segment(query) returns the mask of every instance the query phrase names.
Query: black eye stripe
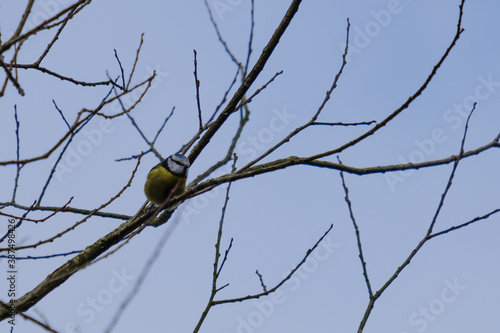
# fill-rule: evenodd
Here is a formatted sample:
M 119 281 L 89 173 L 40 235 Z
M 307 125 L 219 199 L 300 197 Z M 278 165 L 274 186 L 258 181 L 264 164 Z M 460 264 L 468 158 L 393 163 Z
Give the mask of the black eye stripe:
M 177 164 L 184 167 L 189 167 L 190 165 L 189 160 L 184 156 L 180 154 L 175 154 L 168 157 Z
M 185 157 L 184 156 L 179 154 L 175 154 L 170 156 L 162 162 L 162 166 L 175 175 L 187 178 L 187 176 L 189 168 L 189 160 Z
M 184 163 L 181 162 L 183 161 L 178 161 L 174 159 L 173 158 L 173 162 L 177 165 L 183 167 L 187 167 L 189 166 Z

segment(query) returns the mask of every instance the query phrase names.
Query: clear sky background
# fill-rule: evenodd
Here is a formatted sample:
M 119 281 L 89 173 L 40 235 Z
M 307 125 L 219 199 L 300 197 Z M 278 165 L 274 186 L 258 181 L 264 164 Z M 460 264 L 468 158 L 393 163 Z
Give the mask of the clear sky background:
M 256 269 L 270 288 L 295 266 L 332 223 L 333 229 L 299 273 L 273 297 L 213 308 L 200 332 L 242 333 L 259 332 L 356 332 L 368 301 L 353 228 L 338 171 L 298 166 L 234 183 L 225 220 L 222 248 L 226 249 L 232 237 L 233 244 L 220 281 L 229 284 L 217 298 L 234 298 L 262 291 Z M 459 0 L 304 1 L 251 92 L 282 70 L 282 74 L 250 104 L 252 114 L 237 149 L 241 166 L 266 150 L 314 115 L 341 64 L 347 17 L 352 22 L 349 62 L 319 121 L 352 122 L 384 119 L 421 86 L 456 34 Z M 46 68 L 83 81 L 100 81 L 120 74 L 113 49 L 117 51 L 126 72 L 130 72 L 142 32 L 145 40 L 136 71 L 136 83 L 156 71 L 158 76 L 147 96 L 131 113 L 150 140 L 174 106 L 176 111 L 155 145 L 165 157 L 175 152 L 195 134 L 198 124 L 193 73 L 193 49 L 197 49 L 201 102 L 205 120 L 215 110 L 237 70 L 217 39 L 203 1 L 95 1 L 69 23 L 43 64 Z M 464 8 L 463 35 L 423 95 L 385 129 L 340 155 L 344 164 L 363 167 L 435 160 L 459 153 L 466 115 L 474 101 L 479 102 L 470 123 L 466 150 L 489 143 L 499 133 L 500 77 L 499 19 L 500 1 L 467 1 Z M 417 332 L 495 332 L 499 330 L 500 218 L 493 215 L 489 220 L 429 241 L 375 305 L 364 332 L 412 333 Z M 114 332 L 192 332 L 210 295 L 215 243 L 225 187 L 221 188 L 184 203 L 177 226 L 133 301 L 129 304 Z M 345 175 L 359 228 L 372 285 L 378 291 L 424 236 L 452 170 L 451 164 L 430 169 L 363 176 Z M 44 316 L 57 332 L 102 332 L 131 289 L 167 227 L 148 228 L 114 255 L 76 274 L 27 312 L 36 318 Z M 76 86 L 38 72 L 19 70 L 20 83 L 27 94 L 21 98 L 11 85 L 0 100 L 0 161 L 15 159 L 14 104 L 20 117 L 21 158 L 37 156 L 53 145 L 67 129 L 51 101 L 55 101 L 71 124 L 80 109 L 96 107 L 110 88 L 89 88 Z M 48 189 L 42 204 L 56 207 L 74 196 L 71 206 L 92 209 L 113 196 L 127 181 L 136 161 L 116 162 L 148 148 L 126 118 L 104 123 L 96 116 L 86 129 L 102 132 L 102 140 L 92 144 L 91 152 L 69 167 L 70 172 L 58 174 Z M 435 229 L 439 231 L 500 208 L 498 151 L 494 149 L 461 162 Z M 243 61 L 247 52 L 251 9 L 249 0 L 209 0 L 215 19 L 231 50 Z M 307 156 L 337 147 L 363 133 L 369 127 L 317 127 L 308 129 L 265 160 L 271 160 L 292 155 Z M 18 253 L 37 256 L 81 250 L 118 226 L 122 222 L 96 217 L 53 244 Z M 287 10 L 290 0 L 256 1 L 252 66 Z M 16 202 L 29 206 L 37 198 L 60 151 L 55 155 L 23 169 Z M 144 157 L 131 188 L 106 210 L 133 216 L 145 199 L 142 188 L 148 170 L 159 161 L 150 154 Z M 189 180 L 223 157 L 239 121 L 231 119 L 191 167 Z M 24 295 L 69 258 L 19 262 L 18 290 Z M 17 241 L 29 244 L 45 239 L 75 223 L 81 217 L 61 214 L 42 225 L 25 224 L 18 232 Z M 3 42 L 12 35 L 26 2 L 0 0 L 0 26 Z M 55 32 L 43 32 L 28 41 L 19 56 L 19 63 L 34 63 Z M 40 18 L 68 6 L 68 0 L 36 1 L 28 24 L 39 24 Z M 11 200 L 15 167 L 0 168 L 0 202 Z M 44 332 L 18 316 L 14 332 Z M 7 300 L 7 283 L 2 279 L 0 299 Z M 75 138 L 75 147 L 91 140 L 83 134 Z M 2 332 L 11 329 L 5 321 L 0 324 Z M 7 217 L 1 223 L 6 232 Z

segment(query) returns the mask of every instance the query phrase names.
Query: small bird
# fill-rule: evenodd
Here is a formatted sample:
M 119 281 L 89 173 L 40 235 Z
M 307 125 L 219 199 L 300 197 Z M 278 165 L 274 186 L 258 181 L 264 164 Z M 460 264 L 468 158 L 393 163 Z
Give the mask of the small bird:
M 173 154 L 151 169 L 147 177 L 144 188 L 145 195 L 149 200 L 157 206 L 159 206 L 165 202 L 168 197 L 172 198 L 184 192 L 190 163 L 187 157 L 180 153 Z

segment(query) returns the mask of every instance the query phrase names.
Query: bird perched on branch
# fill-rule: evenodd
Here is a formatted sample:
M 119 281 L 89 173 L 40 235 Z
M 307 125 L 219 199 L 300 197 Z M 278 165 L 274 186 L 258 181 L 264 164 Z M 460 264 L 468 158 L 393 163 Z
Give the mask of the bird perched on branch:
M 147 177 L 144 188 L 145 195 L 149 200 L 157 206 L 162 205 L 168 198 L 172 198 L 183 193 L 185 190 L 186 182 L 190 163 L 187 157 L 180 153 L 177 153 L 168 157 L 162 162 L 151 169 Z

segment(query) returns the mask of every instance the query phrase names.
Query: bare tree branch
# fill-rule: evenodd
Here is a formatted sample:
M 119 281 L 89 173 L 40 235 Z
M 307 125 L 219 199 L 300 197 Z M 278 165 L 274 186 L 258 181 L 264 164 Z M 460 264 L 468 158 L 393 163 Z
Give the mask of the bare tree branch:
M 47 206 L 46 206 L 37 206 L 33 207 L 33 211 L 56 211 L 65 212 L 83 215 L 88 215 L 92 210 L 76 208 L 74 207 Z M 131 216 L 126 215 L 108 212 L 96 212 L 92 215 L 103 217 L 122 220 L 128 220 Z M 0 205 L 9 206 L 21 209 L 26 211 L 31 208 L 29 206 L 21 205 L 17 203 L 0 203 Z
M 463 7 L 465 0 L 462 1 L 459 7 L 459 14 L 456 33 L 452 41 L 442 56 L 424 82 L 417 90 L 414 94 L 409 97 L 406 102 L 384 119 L 376 124 L 374 127 L 355 139 L 335 149 L 316 155 L 315 159 L 339 153 L 353 146 L 369 137 L 388 124 L 392 120 L 410 106 L 414 100 L 418 98 L 425 90 L 434 77 L 441 66 L 447 58 L 451 51 L 453 49 L 464 30 L 462 27 Z
M 222 267 L 226 260 L 229 249 L 226 251 L 226 255 L 221 265 L 219 267 L 219 260 L 221 255 L 220 250 L 221 243 L 223 230 L 224 220 L 229 200 L 229 195 L 232 183 L 229 183 L 227 187 L 226 192 L 224 204 L 222 208 L 221 216 L 219 224 L 217 236 L 217 240 L 215 246 L 215 257 L 213 265 L 212 282 L 212 287 L 210 297 L 208 302 L 193 332 L 195 333 L 198 332 L 207 316 L 209 311 L 213 305 L 213 301 L 217 293 L 221 289 L 217 287 L 218 278 L 221 271 Z M 234 172 L 237 159 L 235 155 L 233 166 L 233 170 Z
M 284 144 L 290 141 L 290 139 L 305 129 L 314 124 L 324 108 L 327 102 L 328 102 L 333 91 L 337 86 L 338 81 L 342 74 L 345 66 L 347 62 L 346 59 L 348 52 L 349 41 L 350 23 L 347 19 L 346 38 L 345 47 L 340 68 L 337 73 L 330 88 L 326 93 L 326 95 L 321 104 L 316 112 L 308 122 L 294 130 L 278 143 L 274 146 L 258 157 L 237 171 L 240 173 L 246 170 L 276 150 Z
M 107 327 L 104 333 L 110 333 L 114 328 L 123 314 L 126 308 L 132 301 L 137 294 L 154 264 L 159 257 L 162 249 L 168 240 L 179 223 L 180 219 L 176 218 L 169 226 L 166 230 L 157 244 L 152 254 L 150 255 L 132 289 L 127 296 L 121 303 Z
M 432 231 L 439 215 L 447 195 L 451 187 L 453 179 L 459 163 L 463 155 L 465 143 L 467 135 L 469 120 L 476 107 L 476 103 L 475 103 L 467 119 L 460 149 L 459 157 L 454 164 L 449 179 L 440 199 L 438 206 L 432 219 L 426 234 L 402 264 L 397 268 L 395 272 L 376 293 L 371 296 L 366 310 L 361 321 L 358 329 L 358 333 L 362 332 L 377 300 L 400 274 L 410 263 L 419 251 L 431 238 Z
M 222 112 L 210 126 L 191 151 L 188 158 L 192 164 L 210 141 L 218 130 L 235 110 L 238 104 L 258 76 L 261 72 L 277 45 L 281 37 L 284 33 L 289 25 L 295 14 L 298 10 L 301 0 L 293 0 L 280 24 L 267 44 L 264 48 L 259 58 L 251 71 L 245 78 L 240 86 Z
M 43 67 L 39 66 L 35 64 L 13 64 L 8 67 L 23 69 L 34 69 L 46 74 L 53 76 L 61 80 L 70 82 L 76 85 L 87 86 L 96 87 L 94 86 L 109 85 L 114 85 L 114 81 L 112 80 L 101 81 L 93 82 L 87 82 L 79 80 L 66 76 L 60 74 Z
M 24 96 L 25 94 L 24 90 L 23 90 L 18 81 L 12 74 L 7 66 L 4 62 L 1 56 L 0 59 L 0 65 L 4 70 L 7 76 L 7 77 L 12 83 L 17 90 L 19 94 L 19 95 Z
M 42 54 L 39 58 L 34 64 L 34 65 L 39 66 L 39 65 L 49 52 L 52 47 L 58 39 L 62 31 L 65 27 L 67 23 L 72 16 L 76 9 L 77 8 L 75 8 L 70 11 L 69 11 L 68 15 L 59 28 L 51 42 L 50 42 Z
M 237 105 L 236 109 L 240 109 L 243 106 L 251 102 L 252 102 L 253 98 L 257 95 L 263 90 L 267 88 L 268 85 L 274 81 L 276 77 L 277 77 L 283 73 L 283 70 L 280 70 L 282 71 L 276 73 L 272 78 L 261 87 L 256 90 L 248 99 L 242 100 L 238 106 Z
M 303 258 L 299 263 L 288 275 L 272 288 L 259 294 L 255 294 L 237 298 L 220 300 L 213 301 L 213 305 L 232 303 L 240 302 L 252 299 L 257 299 L 264 296 L 271 294 L 277 290 L 292 277 L 295 272 L 304 264 L 309 256 L 317 247 L 333 228 L 333 223 L 329 228 L 318 240 L 311 249 L 308 250 Z
M 203 132 L 204 127 L 203 124 L 201 106 L 199 90 L 200 86 L 200 82 L 198 78 L 197 63 L 197 54 L 196 50 L 193 50 L 194 54 L 194 73 L 196 92 L 196 99 L 198 111 L 199 126 L 199 130 Z
M 13 38 L 18 37 L 22 31 L 23 28 L 27 20 L 33 6 L 34 2 L 34 0 L 29 0 L 26 6 L 26 8 L 24 12 L 17 28 L 12 37 Z
M 363 253 L 362 246 L 361 238 L 358 226 L 355 219 L 352 207 L 352 203 L 349 197 L 349 191 L 347 185 L 346 185 L 344 176 L 341 170 L 340 175 L 345 195 L 345 200 L 347 204 L 351 220 L 354 228 L 357 241 L 358 250 L 359 254 L 359 258 L 361 262 L 364 277 L 368 292 L 370 298 L 373 297 L 373 293 L 367 269 L 366 264 Z M 340 160 L 339 158 L 339 163 L 342 164 Z
M 84 250 L 64 264 L 52 273 L 43 281 L 32 290 L 24 295 L 15 302 L 16 313 L 20 313 L 29 309 L 54 289 L 60 285 L 78 271 L 86 267 L 101 254 L 114 245 L 150 218 L 150 215 L 143 215 L 136 219 L 125 222 L 116 229 L 89 246 Z M 0 308 L 0 321 L 10 316 L 10 312 Z M 126 187 L 129 187 L 141 160 L 139 160 Z M 115 198 L 123 192 L 123 188 Z
M 102 102 L 98 107 L 93 110 L 84 109 L 78 113 L 77 117 L 68 132 L 66 132 L 58 142 L 44 153 L 35 157 L 19 160 L 20 161 L 14 160 L 0 161 L 0 165 L 19 164 L 25 164 L 48 158 L 52 153 L 66 141 L 78 127 L 84 123 L 96 114 L 109 119 L 118 117 L 131 111 L 139 102 L 151 85 L 151 81 L 155 78 L 151 76 L 131 89 L 123 92 L 117 96 Z M 138 101 L 121 113 L 114 115 L 107 115 L 100 112 L 102 108 L 123 96 L 143 86 L 146 85 L 145 92 L 142 93 Z
M 62 10 L 58 13 L 46 20 L 30 30 L 23 34 L 20 34 L 20 31 L 24 25 L 19 25 L 18 29 L 19 33 L 16 32 L 9 40 L 0 46 L 0 54 L 2 54 L 6 51 L 10 49 L 13 45 L 26 39 L 40 31 L 54 27 L 49 24 L 54 22 L 62 16 L 69 12 L 74 11 L 74 15 L 78 12 L 83 8 L 89 4 L 90 4 L 92 0 L 80 0 L 72 5 Z M 28 6 L 30 9 L 26 11 L 23 15 L 29 15 L 29 11 L 32 8 Z M 59 21 L 56 25 L 62 24 L 64 21 Z

